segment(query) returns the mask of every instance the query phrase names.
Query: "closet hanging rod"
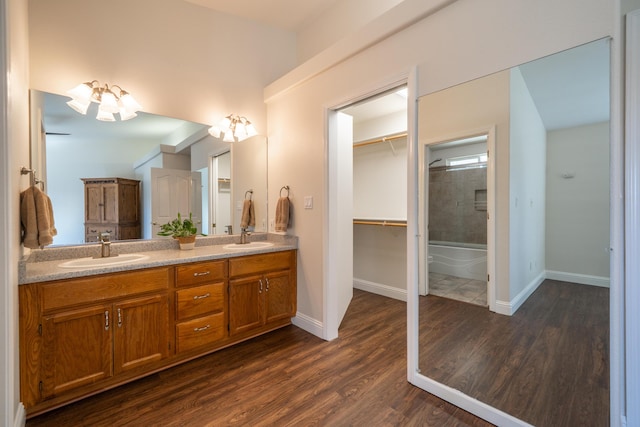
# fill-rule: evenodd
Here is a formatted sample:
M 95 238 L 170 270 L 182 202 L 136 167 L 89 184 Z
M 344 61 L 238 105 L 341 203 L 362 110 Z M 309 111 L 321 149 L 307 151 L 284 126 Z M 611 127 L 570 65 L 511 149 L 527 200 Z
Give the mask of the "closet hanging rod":
M 405 132 L 406 133 L 402 133 L 376 139 L 360 142 L 352 144 L 354 148 L 383 142 L 387 142 L 407 137 L 408 134 Z
M 406 221 L 396 220 L 372 220 L 354 219 L 352 224 L 367 225 L 386 226 L 405 227 L 407 226 Z

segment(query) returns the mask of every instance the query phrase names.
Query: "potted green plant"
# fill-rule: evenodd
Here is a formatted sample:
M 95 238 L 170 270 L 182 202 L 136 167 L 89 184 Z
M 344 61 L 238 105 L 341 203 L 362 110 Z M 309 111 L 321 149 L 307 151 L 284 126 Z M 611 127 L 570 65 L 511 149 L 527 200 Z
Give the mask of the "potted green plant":
M 188 218 L 182 219 L 181 215 L 179 212 L 175 219 L 168 223 L 161 225 L 158 235 L 163 236 L 170 236 L 179 241 L 180 247 L 182 249 L 193 249 L 195 245 L 195 241 L 197 232 L 197 228 L 193 221 L 191 212 Z

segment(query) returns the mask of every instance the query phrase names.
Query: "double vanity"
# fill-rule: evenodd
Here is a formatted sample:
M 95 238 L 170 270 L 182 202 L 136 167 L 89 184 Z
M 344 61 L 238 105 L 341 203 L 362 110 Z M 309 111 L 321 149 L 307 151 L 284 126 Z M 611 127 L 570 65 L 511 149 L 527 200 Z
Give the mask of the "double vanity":
M 296 260 L 297 242 L 296 237 L 256 233 L 248 244 L 239 244 L 231 236 L 200 237 L 194 250 L 179 250 L 177 242 L 167 239 L 117 243 L 112 248 L 114 257 L 100 258 L 100 245 L 53 248 L 35 251 L 20 266 L 20 353 L 21 399 L 30 417 L 82 398 L 167 368 L 290 324 L 296 312 Z

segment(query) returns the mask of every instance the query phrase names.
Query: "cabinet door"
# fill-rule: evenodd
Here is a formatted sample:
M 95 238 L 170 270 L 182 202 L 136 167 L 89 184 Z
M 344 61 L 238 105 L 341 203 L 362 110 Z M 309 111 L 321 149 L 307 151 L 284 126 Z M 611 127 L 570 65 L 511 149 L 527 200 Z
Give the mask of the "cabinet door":
M 82 386 L 90 384 L 109 377 L 113 374 L 112 358 L 112 331 L 114 327 L 110 305 L 103 305 L 66 312 L 43 317 L 43 336 L 42 359 L 42 394 L 45 399 Z
M 262 312 L 264 284 L 261 276 L 252 276 L 246 278 L 230 280 L 229 285 L 230 292 L 229 295 L 229 323 L 230 335 L 238 334 L 258 327 L 263 324 L 263 317 Z
M 102 184 L 85 184 L 85 222 L 94 223 L 99 223 L 103 222 L 103 212 L 104 210 L 103 201 Z
M 102 221 L 109 223 L 116 223 L 119 221 L 118 214 L 119 205 L 118 194 L 118 184 L 102 184 L 103 214 Z
M 122 372 L 163 359 L 168 356 L 168 341 L 167 337 L 168 323 L 168 299 L 166 295 L 157 295 L 149 297 L 129 300 L 114 304 L 114 317 L 113 322 L 115 331 L 114 342 L 114 362 L 116 374 Z
M 289 270 L 284 272 L 270 273 L 265 276 L 265 309 L 266 323 L 268 323 L 286 318 L 291 318 L 296 313 L 292 313 L 292 291 L 289 276 Z

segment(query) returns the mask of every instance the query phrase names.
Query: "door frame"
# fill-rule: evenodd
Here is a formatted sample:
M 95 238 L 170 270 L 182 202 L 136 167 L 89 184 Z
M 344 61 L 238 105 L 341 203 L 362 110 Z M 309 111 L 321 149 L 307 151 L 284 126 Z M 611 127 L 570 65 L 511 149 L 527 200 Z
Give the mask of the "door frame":
M 432 139 L 418 140 L 418 200 L 419 248 L 423 251 L 424 257 L 418 249 L 418 266 L 419 272 L 418 295 L 428 295 L 428 265 L 426 261 L 428 257 L 428 197 L 425 198 L 427 181 L 426 166 L 429 159 L 427 148 L 432 145 L 483 135 L 487 135 L 486 147 L 487 151 L 487 176 L 486 181 L 487 191 L 487 301 L 490 311 L 496 312 L 496 303 L 497 287 L 495 282 L 496 258 L 495 214 L 496 210 L 495 199 L 495 166 L 496 128 L 495 123 L 478 128 L 463 130 Z

